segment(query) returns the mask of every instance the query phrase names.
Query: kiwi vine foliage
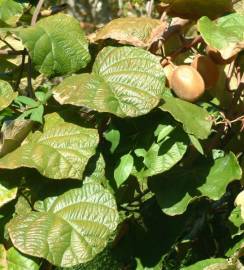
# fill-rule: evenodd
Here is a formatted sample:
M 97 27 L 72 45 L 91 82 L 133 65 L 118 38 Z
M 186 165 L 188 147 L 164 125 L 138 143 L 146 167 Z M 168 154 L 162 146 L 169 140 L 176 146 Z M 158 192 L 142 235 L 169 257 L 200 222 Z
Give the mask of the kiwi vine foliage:
M 0 0 L 0 119 L 1 131 L 0 154 L 0 270 L 44 270 L 48 269 L 97 270 L 150 269 L 183 270 L 244 269 L 244 193 L 243 189 L 244 149 L 244 10 L 243 1 L 219 0 L 164 0 L 144 1 L 138 0 L 34 1 Z M 197 91 L 197 81 L 186 82 L 183 73 L 176 78 L 175 70 L 182 65 L 200 75 L 203 94 L 193 99 L 180 95 L 176 90 Z M 171 76 L 166 70 L 170 65 L 174 82 L 170 81 Z

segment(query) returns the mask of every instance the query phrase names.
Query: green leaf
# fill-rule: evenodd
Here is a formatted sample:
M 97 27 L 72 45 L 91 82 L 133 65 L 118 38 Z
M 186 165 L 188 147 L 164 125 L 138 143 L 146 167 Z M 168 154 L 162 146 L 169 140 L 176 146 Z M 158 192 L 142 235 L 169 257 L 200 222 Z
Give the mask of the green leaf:
M 210 270 L 209 268 L 206 268 L 209 266 L 218 264 L 220 266 L 218 266 L 219 268 L 214 268 L 217 270 L 230 270 L 233 268 L 221 268 L 220 269 L 221 265 L 224 266 L 228 265 L 227 261 L 225 259 L 221 258 L 215 258 L 213 259 L 208 259 L 201 261 L 198 262 L 193 265 L 186 267 L 185 267 L 180 270 L 205 270 L 209 269 Z M 213 268 L 212 270 L 214 270 Z
M 86 262 L 94 258 L 100 252 L 104 249 L 112 232 L 115 230 L 118 224 L 118 214 L 115 200 L 112 195 L 99 184 L 89 181 L 79 188 L 68 191 L 58 197 L 52 198 L 48 198 L 43 202 L 46 207 L 42 212 L 32 212 L 26 215 L 22 215 L 16 216 L 10 221 L 8 229 L 13 244 L 23 253 L 38 257 L 42 257 L 46 259 L 51 263 L 58 266 L 67 267 Z
M 198 22 L 198 28 L 205 42 L 213 48 L 217 49 L 221 54 L 224 59 L 227 59 L 235 55 L 244 49 L 244 32 L 239 30 L 244 28 L 244 15 L 235 13 L 230 15 L 222 17 L 218 20 L 217 24 L 213 21 L 212 21 L 207 17 L 202 17 Z
M 170 169 L 180 161 L 184 155 L 187 149 L 187 143 L 184 134 L 178 130 L 174 135 L 164 141 L 160 143 L 153 143 L 150 148 L 146 151 L 145 149 L 136 149 L 135 154 L 139 157 L 143 157 L 143 162 L 146 167 L 143 172 L 139 172 L 141 177 L 147 177 L 162 173 Z
M 241 179 L 242 171 L 235 155 L 231 152 L 230 153 L 225 156 L 225 157 L 215 160 L 214 164 L 211 168 L 209 173 L 204 184 L 199 187 L 198 189 L 204 196 L 208 196 L 210 198 L 214 200 L 217 200 L 224 195 L 227 185 L 234 180 L 239 180 Z
M 158 203 L 162 210 L 167 214 L 172 216 L 181 214 L 185 212 L 189 203 L 193 201 L 196 198 L 202 196 L 206 196 L 214 200 L 220 199 L 224 194 L 229 183 L 241 177 L 241 170 L 237 160 L 233 153 L 228 153 L 225 157 L 215 160 L 214 163 L 203 163 L 188 170 L 184 168 L 178 168 L 175 170 L 161 176 L 151 182 L 151 189 L 155 192 Z
M 9 249 L 8 248 L 7 255 L 8 270 L 39 270 L 40 267 L 36 260 L 34 260 L 28 256 L 28 257 L 21 253 L 13 247 Z
M 82 179 L 84 170 L 89 159 L 94 154 L 99 140 L 97 132 L 95 129 L 88 129 L 66 122 L 57 114 L 53 113 L 46 116 L 43 132 L 38 131 L 28 136 L 19 148 L 0 159 L 0 168 L 12 169 L 22 167 L 36 168 L 40 173 L 47 177 L 54 179 L 64 179 L 69 178 L 78 179 Z
M 0 157 L 1 157 L 10 152 L 16 149 L 26 137 L 31 130 L 33 126 L 33 122 L 29 120 L 15 120 L 11 121 L 5 121 L 1 129 L 2 142 L 0 144 Z
M 235 200 L 235 204 L 240 207 L 242 220 L 244 221 L 244 191 L 243 191 L 239 193 Z
M 14 26 L 19 19 L 23 13 L 24 10 L 22 4 L 18 3 L 17 1 L 11 0 L 0 0 L 0 26 L 6 26 L 3 24 Z
M 127 154 L 123 156 L 120 159 L 119 165 L 117 167 L 114 172 L 114 177 L 118 187 L 128 178 L 132 171 L 134 163 L 134 160 L 131 154 Z
M 168 124 L 164 125 L 166 124 L 159 124 L 159 125 L 154 133 L 154 134 L 157 138 L 157 142 L 159 142 L 167 137 L 175 128 L 174 126 Z
M 204 155 L 204 151 L 201 144 L 198 139 L 194 136 L 189 134 L 189 137 L 191 142 L 196 149 L 200 154 Z
M 7 82 L 2 80 L 0 80 L 0 111 L 6 108 L 10 105 L 17 95 L 12 89 L 11 85 Z
M 110 152 L 113 153 L 114 153 L 114 152 L 118 146 L 120 141 L 120 134 L 119 130 L 113 129 L 113 128 L 109 130 L 105 132 L 104 131 L 104 135 L 105 139 L 111 143 Z
M 13 186 L 9 181 L 0 180 L 0 207 L 1 207 L 7 203 L 15 199 L 17 194 L 17 187 Z
M 164 90 L 165 75 L 160 64 L 159 58 L 144 50 L 139 48 L 129 47 L 107 47 L 100 51 L 95 61 L 93 68 L 93 73 L 89 74 L 83 74 L 70 77 L 67 78 L 53 90 L 54 98 L 61 104 L 70 104 L 78 106 L 83 106 L 101 112 L 109 112 L 120 117 L 124 117 L 129 116 L 133 117 L 146 114 L 158 105 L 161 95 Z
M 165 102 L 160 108 L 161 110 L 169 112 L 177 121 L 183 123 L 183 129 L 189 134 L 193 135 L 199 139 L 207 139 L 211 132 L 212 121 L 210 116 L 206 110 L 196 105 L 180 99 L 172 97 L 163 97 Z
M 174 16 L 189 19 L 197 19 L 201 17 L 202 16 L 207 16 L 211 18 L 216 18 L 228 12 L 232 12 L 232 1 L 230 0 L 214 0 L 210 1 L 202 0 L 160 0 L 164 3 L 169 4 L 169 7 L 167 8 L 167 12 L 170 16 Z
M 17 96 L 14 101 L 18 103 L 21 103 L 30 107 L 34 107 L 38 106 L 39 103 L 37 102 L 33 99 L 26 96 Z
M 42 124 L 43 122 L 43 120 L 44 106 L 42 105 L 41 105 L 36 108 L 34 108 L 30 111 L 32 111 L 30 118 L 33 122 L 34 121 L 38 122 Z
M 148 47 L 154 42 L 158 40 L 162 35 L 166 27 L 166 23 L 159 20 L 146 17 L 128 17 L 122 18 L 115 19 L 106 24 L 102 29 L 98 31 L 93 39 L 95 41 L 107 39 L 113 39 L 118 41 L 123 44 L 131 44 L 137 47 Z
M 90 60 L 90 57 L 88 49 L 88 44 L 84 33 L 79 24 L 79 22 L 70 16 L 61 13 L 39 20 L 35 26 L 20 30 L 16 33 L 22 40 L 24 44 L 28 49 L 36 69 L 40 72 L 48 76 L 61 75 L 75 72 L 85 67 Z

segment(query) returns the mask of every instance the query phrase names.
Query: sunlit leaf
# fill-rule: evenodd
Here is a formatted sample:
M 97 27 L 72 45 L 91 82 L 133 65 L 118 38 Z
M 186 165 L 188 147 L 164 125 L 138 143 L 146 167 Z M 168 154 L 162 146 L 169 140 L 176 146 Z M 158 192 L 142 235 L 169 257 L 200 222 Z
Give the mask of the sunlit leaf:
M 82 186 L 83 187 L 68 191 L 58 197 L 52 198 L 48 198 L 44 202 L 45 207 L 42 212 L 37 211 L 22 215 L 15 216 L 10 222 L 8 227 L 10 236 L 13 243 L 18 249 L 24 253 L 38 257 L 43 257 L 53 264 L 59 266 L 67 267 L 86 262 L 94 258 L 97 254 L 103 250 L 106 245 L 111 234 L 117 226 L 118 222 L 118 216 L 116 203 L 112 195 L 99 184 L 89 181 Z
M 98 143 L 98 135 L 96 129 L 88 129 L 66 122 L 55 113 L 46 116 L 46 121 L 44 127 L 43 132 L 38 131 L 28 136 L 19 148 L 0 159 L 0 168 L 12 169 L 22 167 L 36 168 L 40 173 L 47 177 L 55 179 L 64 179 L 68 178 L 81 179 L 87 163 L 89 159 L 95 152 L 96 147 Z
M 17 95 L 17 93 L 13 91 L 13 90 L 11 86 L 8 82 L 1 80 L 0 81 L 0 111 L 4 109 L 9 106 Z
M 84 74 L 72 76 L 67 78 L 53 90 L 54 97 L 60 104 L 70 104 L 78 106 L 84 106 L 100 112 L 109 112 L 121 117 L 129 116 L 133 117 L 145 114 L 158 105 L 161 95 L 165 88 L 164 84 L 165 78 L 162 68 L 157 57 L 142 49 L 124 46 L 126 47 L 106 47 L 98 54 L 93 67 L 93 72 L 90 74 Z
M 21 39 L 29 51 L 33 62 L 38 71 L 48 76 L 55 75 L 60 75 L 75 72 L 85 67 L 90 60 L 90 57 L 88 49 L 88 44 L 83 31 L 80 27 L 79 22 L 70 16 L 61 13 L 56 15 L 50 16 L 37 22 L 36 25 L 18 31 L 17 34 Z
M 10 0 L 0 0 L 0 26 L 8 25 L 15 26 L 16 23 L 19 19 L 23 13 L 24 9 L 22 4 L 17 2 L 18 1 Z

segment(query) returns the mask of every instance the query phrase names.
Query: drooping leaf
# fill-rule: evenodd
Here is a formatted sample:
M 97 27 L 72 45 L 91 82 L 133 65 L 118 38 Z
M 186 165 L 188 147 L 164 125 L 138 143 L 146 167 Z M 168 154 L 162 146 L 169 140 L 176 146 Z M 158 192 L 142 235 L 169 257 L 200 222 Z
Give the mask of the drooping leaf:
M 225 156 L 214 161 L 214 164 L 202 164 L 189 169 L 180 168 L 163 175 L 159 179 L 155 179 L 152 183 L 152 190 L 155 192 L 157 200 L 163 212 L 169 215 L 178 215 L 184 213 L 190 203 L 196 198 L 202 196 L 206 196 L 214 200 L 220 199 L 224 194 L 229 183 L 241 177 L 241 170 L 237 160 L 233 153 L 230 153 Z
M 61 104 L 70 104 L 78 106 L 84 106 L 100 112 L 109 112 L 121 117 L 129 116 L 133 117 L 146 114 L 159 104 L 160 96 L 164 90 L 165 75 L 164 74 L 158 58 L 143 49 L 124 46 L 126 47 L 106 47 L 99 53 L 94 64 L 92 73 L 73 76 L 66 79 L 53 90 L 54 98 Z
M 128 178 L 132 171 L 134 162 L 133 156 L 131 154 L 127 154 L 123 156 L 120 159 L 119 165 L 117 167 L 114 172 L 114 176 L 116 183 L 118 187 Z
M 235 55 L 244 49 L 244 32 L 239 30 L 244 28 L 244 15 L 235 13 L 221 18 L 216 23 L 212 21 L 207 17 L 202 17 L 198 22 L 198 28 L 205 42 L 213 48 L 218 50 L 221 54 L 224 59 L 227 59 Z
M 17 34 L 21 39 L 29 51 L 36 69 L 40 72 L 48 76 L 68 74 L 75 72 L 85 67 L 90 60 L 90 57 L 88 49 L 88 44 L 83 31 L 80 27 L 79 22 L 70 16 L 61 13 L 56 15 L 50 16 L 37 22 L 38 23 L 34 26 L 19 30 Z
M 0 0 L 0 26 L 5 26 L 5 24 L 8 25 L 15 26 L 16 23 L 19 19 L 23 13 L 24 9 L 22 4 L 17 2 L 18 1 L 10 0 Z
M 4 109 L 9 106 L 17 95 L 18 94 L 14 92 L 11 86 L 8 82 L 1 80 L 0 81 L 0 111 Z
M 190 138 L 192 144 L 200 154 L 204 155 L 204 151 L 201 144 L 197 138 L 193 135 L 189 134 L 189 138 Z
M 216 18 L 223 15 L 228 12 L 232 12 L 232 1 L 230 0 L 214 0 L 210 1 L 200 0 L 161 0 L 164 4 L 169 4 L 169 7 L 167 8 L 167 12 L 170 16 L 174 16 L 189 19 L 197 19 L 203 16 L 207 16 L 211 18 Z
M 145 149 L 136 149 L 135 154 L 139 157 L 143 157 L 143 162 L 146 168 L 140 174 L 141 177 L 147 177 L 162 173 L 170 169 L 180 161 L 184 155 L 187 149 L 187 141 L 183 133 L 180 132 L 175 134 L 171 137 L 160 143 L 153 143 L 147 152 Z
M 183 129 L 189 134 L 193 135 L 199 139 L 207 139 L 211 132 L 212 121 L 210 116 L 206 110 L 196 105 L 180 99 L 172 97 L 163 97 L 165 103 L 159 107 L 161 110 L 169 112 L 175 119 L 183 124 Z
M 209 266 L 213 266 L 211 265 L 217 266 L 217 268 L 212 268 L 212 270 L 235 270 L 232 268 L 227 268 L 225 267 L 229 267 L 227 261 L 225 259 L 221 258 L 216 258 L 212 259 L 208 259 L 201 261 L 198 262 L 193 265 L 186 267 L 182 268 L 182 270 L 209 270 L 211 269 L 207 267 Z
M 8 227 L 10 236 L 13 243 L 23 253 L 38 257 L 43 257 L 53 264 L 58 266 L 67 267 L 86 262 L 94 258 L 97 254 L 103 250 L 107 243 L 109 236 L 116 228 L 118 224 L 118 215 L 115 201 L 112 195 L 99 184 L 93 181 L 89 181 L 80 188 L 70 190 L 56 198 L 48 198 L 44 201 L 45 209 L 41 212 L 32 212 L 26 215 L 15 216 L 10 222 Z
M 37 261 L 32 258 L 28 257 L 30 256 L 25 256 L 25 255 L 21 253 L 13 247 L 7 250 L 7 258 L 8 270 L 39 270 L 40 267 Z
M 18 188 L 14 186 L 8 181 L 0 180 L 0 207 L 1 207 L 5 204 L 16 198 Z
M 38 131 L 28 136 L 19 148 L 0 159 L 0 168 L 12 169 L 22 167 L 36 168 L 40 173 L 47 177 L 54 179 L 64 179 L 69 178 L 78 179 L 82 179 L 84 170 L 89 159 L 95 152 L 96 147 L 98 143 L 98 135 L 96 130 L 92 129 L 88 129 L 66 122 L 57 114 L 54 113 L 46 116 L 46 120 L 43 132 Z
M 33 125 L 33 122 L 29 120 L 12 120 L 14 121 L 10 121 L 4 122 L 4 123 L 1 129 L 1 133 L 2 139 L 0 145 L 0 157 L 1 157 L 17 148 L 25 138 L 31 130 Z
M 159 20 L 146 17 L 128 17 L 122 18 L 115 19 L 110 22 L 95 34 L 95 36 L 91 39 L 95 41 L 107 39 L 113 39 L 118 41 L 123 44 L 129 44 L 133 45 L 137 47 L 146 47 L 150 46 L 153 42 L 157 41 L 162 35 L 166 27 L 166 23 Z

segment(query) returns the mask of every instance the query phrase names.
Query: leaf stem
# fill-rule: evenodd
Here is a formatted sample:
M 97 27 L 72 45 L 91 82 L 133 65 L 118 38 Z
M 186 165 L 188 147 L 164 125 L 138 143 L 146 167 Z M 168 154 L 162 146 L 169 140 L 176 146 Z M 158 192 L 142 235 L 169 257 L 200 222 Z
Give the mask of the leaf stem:
M 31 26 L 34 26 L 35 25 L 39 14 L 41 10 L 42 6 L 44 2 L 44 0 L 39 0 L 38 4 L 37 4 L 36 8 L 32 17 L 31 24 Z

